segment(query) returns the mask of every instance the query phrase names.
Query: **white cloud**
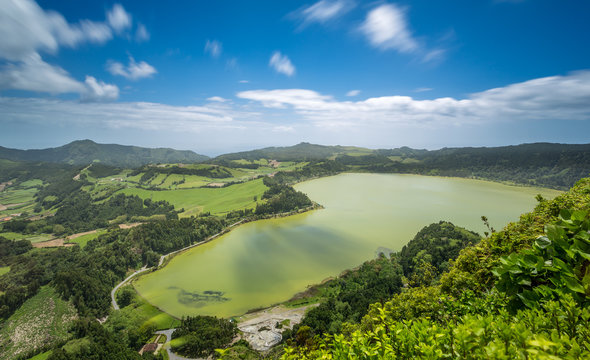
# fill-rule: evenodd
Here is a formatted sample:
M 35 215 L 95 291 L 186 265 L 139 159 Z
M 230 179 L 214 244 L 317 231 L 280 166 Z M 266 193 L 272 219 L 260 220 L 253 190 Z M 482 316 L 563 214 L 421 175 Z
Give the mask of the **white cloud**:
M 107 84 L 102 81 L 97 81 L 94 77 L 90 76 L 86 76 L 85 82 L 87 89 L 82 95 L 82 99 L 85 101 L 109 101 L 116 100 L 119 95 L 119 90 L 117 86 L 111 84 Z
M 150 39 L 150 35 L 146 28 L 143 24 L 139 23 L 136 30 L 135 36 L 135 40 L 138 42 L 144 42 L 149 40 Z
M 108 23 L 113 29 L 119 33 L 128 28 L 132 27 L 132 18 L 130 14 L 126 12 L 122 5 L 116 3 L 111 10 L 107 14 L 107 19 Z
M 370 11 L 360 29 L 368 39 L 371 45 L 384 50 L 393 49 L 405 53 L 410 53 L 416 51 L 419 47 L 418 43 L 412 36 L 407 24 L 406 16 L 404 10 L 393 4 L 384 4 Z
M 290 77 L 295 74 L 295 68 L 288 57 L 286 55 L 282 55 L 279 51 L 275 51 L 271 56 L 269 63 L 269 65 L 278 72 L 286 75 Z
M 133 57 L 129 56 L 129 64 L 125 67 L 122 63 L 113 61 L 109 61 L 107 64 L 107 69 L 111 74 L 116 75 L 122 76 L 128 79 L 133 80 L 137 80 L 143 78 L 150 77 L 158 71 L 155 68 L 144 61 L 137 63 Z
M 209 53 L 212 57 L 217 58 L 221 55 L 222 51 L 222 43 L 216 40 L 207 40 L 205 46 L 204 51 L 205 53 Z
M 29 0 L 3 0 L 0 9 L 0 57 L 12 61 L 17 61 L 25 58 L 33 53 L 40 51 L 55 53 L 60 45 L 74 47 L 83 42 L 89 42 L 102 44 L 112 38 L 112 31 L 105 23 L 86 20 L 82 20 L 77 24 L 69 24 L 62 15 L 56 12 L 43 10 L 36 2 Z
M 63 68 L 45 63 L 38 54 L 35 53 L 23 61 L 16 64 L 7 64 L 0 72 L 0 89 L 13 89 L 29 91 L 49 93 L 53 95 L 67 93 L 79 93 L 84 101 L 110 100 L 114 100 L 118 98 L 119 90 L 116 86 L 97 81 L 94 77 L 87 76 L 84 84 L 74 79 Z
M 419 92 L 417 93 L 424 92 L 425 92 L 433 90 L 433 88 L 425 87 L 420 87 L 422 88 L 418 88 L 413 91 L 415 92 Z
M 387 96 L 371 98 L 361 101 L 335 101 L 333 97 L 321 94 L 311 90 L 299 89 L 267 90 L 254 90 L 239 92 L 237 97 L 260 102 L 264 107 L 285 109 L 292 108 L 300 116 L 320 126 L 364 126 L 380 124 L 432 125 L 441 126 L 509 121 L 538 120 L 590 120 L 590 71 L 580 71 L 564 76 L 557 76 L 535 79 L 473 94 L 464 99 L 456 99 L 448 97 L 425 100 L 416 100 L 408 96 Z
M 216 96 L 211 97 L 207 98 L 208 101 L 215 102 L 219 102 L 221 103 L 231 101 L 228 99 L 226 99 L 222 97 Z
M 249 83 L 249 81 L 247 80 L 240 80 L 239 83 Z
M 303 21 L 303 25 L 315 22 L 323 23 L 336 18 L 351 10 L 355 5 L 352 1 L 344 0 L 321 0 L 310 6 L 302 9 L 297 14 Z
M 346 96 L 351 97 L 353 97 L 359 95 L 361 91 L 359 90 L 351 90 L 346 93 Z
M 172 131 L 197 133 L 209 129 L 241 129 L 250 126 L 267 126 L 255 121 L 247 120 L 261 115 L 254 112 L 241 112 L 230 109 L 213 106 L 174 106 L 156 103 L 142 102 L 114 102 L 106 103 L 69 101 L 41 98 L 14 98 L 0 97 L 0 107 L 3 113 L 2 121 L 39 122 L 69 126 L 95 126 L 116 129 L 131 129 L 161 131 Z M 96 82 L 92 79 L 87 79 L 88 84 L 98 92 L 103 91 L 103 96 L 113 93 L 113 89 L 105 88 L 104 83 Z
M 51 65 L 43 61 L 38 53 L 33 53 L 17 64 L 8 64 L 4 66 L 0 72 L 0 89 L 13 89 L 40 92 L 47 92 L 52 94 L 71 93 L 81 93 L 85 91 L 84 85 L 71 77 L 65 70 L 60 67 Z

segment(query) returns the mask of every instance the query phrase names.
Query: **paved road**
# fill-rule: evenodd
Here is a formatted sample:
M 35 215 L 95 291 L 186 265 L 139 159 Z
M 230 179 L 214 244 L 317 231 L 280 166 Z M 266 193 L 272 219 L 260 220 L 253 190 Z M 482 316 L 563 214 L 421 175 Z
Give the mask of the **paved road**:
M 118 289 L 132 278 L 138 274 L 147 270 L 149 270 L 148 269 L 145 265 L 144 267 L 137 271 L 132 274 L 125 279 L 117 285 L 115 286 L 111 292 L 111 299 L 113 307 L 115 310 L 119 310 L 120 308 L 117 303 L 115 298 L 115 294 Z
M 165 347 L 168 354 L 170 360 L 205 360 L 203 359 L 191 359 L 180 356 L 174 353 L 170 350 L 169 341 L 170 343 L 172 334 L 176 329 L 166 329 L 168 330 L 164 330 L 156 331 L 156 334 L 162 334 L 166 336 L 167 338 L 167 343 L 163 346 Z

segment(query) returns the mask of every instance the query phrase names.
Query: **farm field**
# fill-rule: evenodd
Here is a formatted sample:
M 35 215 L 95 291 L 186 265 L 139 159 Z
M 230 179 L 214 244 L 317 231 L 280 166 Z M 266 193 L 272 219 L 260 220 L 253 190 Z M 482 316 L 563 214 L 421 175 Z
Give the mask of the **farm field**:
M 106 228 L 98 231 L 88 234 L 76 237 L 72 239 L 68 237 L 68 243 L 76 243 L 82 248 L 84 248 L 88 242 L 89 241 L 95 239 L 99 236 L 107 232 Z
M 256 206 L 255 196 L 259 200 L 267 187 L 263 184 L 262 178 L 222 188 L 201 188 L 155 191 L 136 188 L 129 188 L 121 190 L 117 193 L 122 193 L 126 195 L 136 195 L 143 199 L 151 199 L 154 201 L 160 201 L 164 200 L 175 206 L 177 210 L 184 209 L 180 216 L 187 216 L 196 215 L 202 212 L 209 212 L 212 214 L 223 214 L 233 210 L 252 208 Z

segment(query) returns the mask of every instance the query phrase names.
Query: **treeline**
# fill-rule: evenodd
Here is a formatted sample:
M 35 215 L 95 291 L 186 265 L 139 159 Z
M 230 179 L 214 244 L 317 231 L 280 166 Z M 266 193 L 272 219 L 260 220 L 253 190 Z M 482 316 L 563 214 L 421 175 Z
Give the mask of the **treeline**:
M 181 167 L 174 165 L 176 166 L 168 166 L 164 167 L 154 166 L 146 166 L 135 170 L 128 176 L 135 176 L 141 173 L 144 173 L 139 180 L 140 183 L 146 183 L 148 182 L 159 174 L 166 174 L 191 175 L 222 179 L 223 178 L 229 178 L 233 176 L 231 172 L 227 168 L 213 165 L 195 168 L 189 167 Z
M 101 203 L 95 202 L 87 192 L 77 191 L 61 201 L 55 215 L 37 220 L 32 220 L 17 218 L 3 224 L 4 231 L 11 231 L 25 234 L 40 233 L 54 233 L 58 235 L 69 234 L 108 227 L 113 219 L 122 222 L 139 218 L 148 219 L 156 215 L 162 215 L 158 220 L 178 218 L 174 207 L 165 201 L 153 201 L 149 199 L 143 200 L 137 196 L 129 196 L 122 194 L 116 195 Z
M 226 319 L 208 316 L 199 316 L 191 317 L 181 318 L 181 325 L 176 329 L 172 335 L 172 339 L 177 339 L 180 341 L 171 342 L 173 351 L 183 356 L 191 358 L 205 358 L 215 355 L 215 349 L 220 349 L 225 347 L 231 342 L 238 332 L 236 324 Z
M 378 258 L 364 263 L 357 269 L 348 271 L 337 278 L 315 288 L 311 292 L 316 292 L 324 299 L 318 307 L 309 310 L 300 324 L 295 326 L 292 331 L 284 331 L 284 336 L 290 343 L 305 344 L 311 341 L 315 335 L 340 333 L 345 323 L 358 324 L 367 313 L 371 304 L 387 302 L 394 294 L 400 293 L 404 286 L 418 286 L 424 284 L 429 285 L 438 279 L 442 271 L 440 265 L 456 258 L 461 249 L 479 241 L 479 235 L 447 222 L 442 221 L 423 228 L 400 252 L 391 254 L 390 259 L 382 254 Z
M 303 193 L 295 190 L 291 186 L 282 184 L 277 178 L 265 177 L 263 180 L 264 184 L 270 188 L 263 194 L 262 199 L 268 200 L 257 204 L 255 211 L 255 215 L 260 215 L 282 213 L 298 210 L 311 206 L 313 204 L 309 197 Z
M 460 251 L 450 270 L 443 273 L 438 281 L 418 285 L 393 296 L 388 302 L 371 304 L 366 316 L 358 324 L 348 323 L 340 333 L 313 338 L 305 335 L 309 330 L 297 333 L 291 347 L 286 348 L 282 359 L 356 358 L 361 359 L 388 358 L 468 358 L 477 359 L 500 358 L 544 358 L 577 359 L 590 357 L 590 331 L 586 323 L 590 317 L 590 287 L 587 270 L 590 266 L 590 196 L 590 179 L 585 178 L 568 192 L 550 201 L 542 199 L 532 213 L 522 215 L 519 222 L 510 224 L 505 228 Z
M 407 148 L 388 150 L 376 150 L 373 154 L 364 156 L 351 156 L 341 155 L 337 157 L 336 161 L 362 171 L 394 173 L 409 173 L 427 175 L 470 177 L 547 187 L 565 190 L 572 186 L 578 180 L 590 174 L 590 144 L 578 145 L 537 143 L 514 146 L 487 148 L 446 148 L 434 151 L 418 150 Z

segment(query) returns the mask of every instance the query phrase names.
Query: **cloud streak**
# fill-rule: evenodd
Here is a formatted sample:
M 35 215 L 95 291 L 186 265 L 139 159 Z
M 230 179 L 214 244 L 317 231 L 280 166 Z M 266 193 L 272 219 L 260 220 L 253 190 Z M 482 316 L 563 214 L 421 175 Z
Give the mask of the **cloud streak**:
M 370 98 L 360 101 L 338 101 L 331 96 L 304 89 L 254 90 L 239 92 L 237 97 L 261 103 L 262 107 L 278 109 L 293 109 L 299 116 L 319 126 L 366 126 L 378 124 L 394 124 L 439 126 L 532 120 L 590 120 L 590 71 L 580 71 L 564 76 L 555 76 L 535 79 L 473 94 L 464 99 L 457 99 L 446 97 L 429 100 L 416 100 L 409 96 L 387 96 Z

